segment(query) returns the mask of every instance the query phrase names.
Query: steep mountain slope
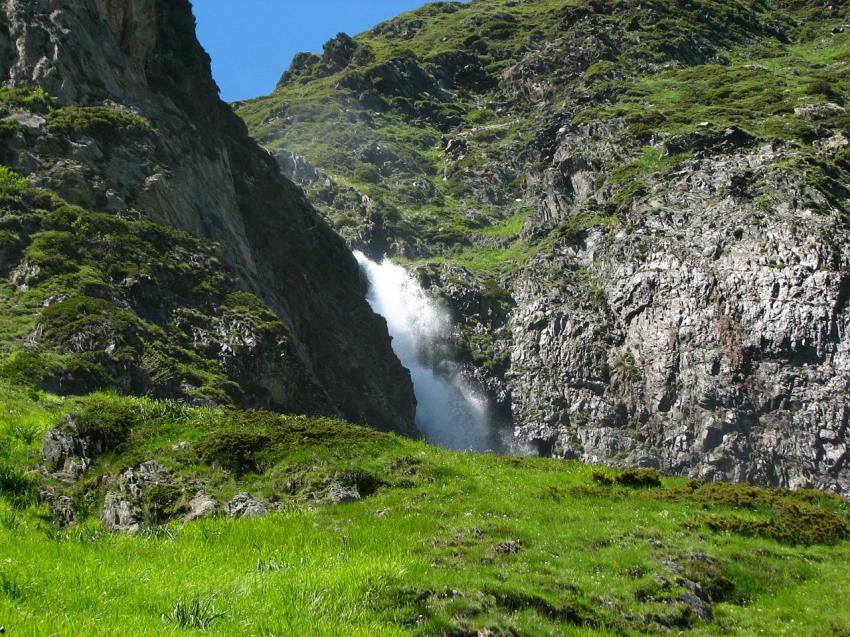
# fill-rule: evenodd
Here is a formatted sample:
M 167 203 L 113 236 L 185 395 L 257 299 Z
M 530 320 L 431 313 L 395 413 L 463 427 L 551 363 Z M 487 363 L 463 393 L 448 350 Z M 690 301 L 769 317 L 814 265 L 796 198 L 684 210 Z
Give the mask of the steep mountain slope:
M 236 105 L 254 136 L 274 153 L 285 172 L 301 184 L 333 226 L 356 248 L 409 261 L 425 284 L 456 311 L 459 347 L 469 355 L 470 373 L 508 404 L 518 436 L 559 457 L 651 466 L 679 474 L 789 486 L 816 486 L 850 494 L 848 302 L 850 183 L 847 94 L 850 83 L 850 27 L 846 8 L 836 3 L 805 1 L 475 0 L 467 5 L 439 2 L 392 20 L 352 39 L 342 34 L 327 44 L 322 55 L 299 54 L 271 96 Z
M 298 189 L 281 177 L 274 162 L 247 136 L 244 126 L 218 98 L 207 57 L 195 39 L 191 6 L 187 0 L 86 0 L 79 2 L 11 0 L 0 11 L 0 106 L 3 111 L 0 161 L 26 178 L 31 186 L 55 193 L 82 210 L 72 210 L 56 199 L 44 205 L 36 194 L 10 195 L 4 201 L 3 303 L 18 325 L 1 346 L 6 353 L 21 348 L 86 358 L 96 369 L 60 386 L 84 391 L 116 384 L 128 390 L 338 415 L 384 429 L 413 432 L 414 400 L 409 378 L 392 353 L 384 323 L 366 306 L 359 270 L 345 245 L 318 217 Z M 76 332 L 66 325 L 61 336 L 49 329 L 48 312 L 61 324 L 72 314 L 86 319 Z M 133 341 L 131 361 L 115 358 L 128 341 Z M 18 306 L 31 310 L 29 317 L 12 315 Z M 120 330 L 113 319 L 120 314 L 127 324 Z M 192 234 L 194 241 L 168 227 Z

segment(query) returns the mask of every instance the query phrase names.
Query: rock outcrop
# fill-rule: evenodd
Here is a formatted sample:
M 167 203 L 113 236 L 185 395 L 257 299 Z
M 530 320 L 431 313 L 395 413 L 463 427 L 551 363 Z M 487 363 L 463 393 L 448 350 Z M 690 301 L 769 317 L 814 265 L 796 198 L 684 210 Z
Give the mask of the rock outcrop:
M 0 81 L 5 87 L 44 88 L 63 110 L 51 118 L 22 105 L 12 117 L 12 133 L 4 138 L 0 160 L 37 185 L 85 208 L 131 219 L 140 218 L 182 230 L 217 246 L 225 266 L 234 272 L 240 287 L 256 294 L 272 309 L 291 335 L 291 361 L 324 396 L 320 411 L 383 428 L 413 433 L 414 400 L 408 376 L 392 354 L 384 323 L 369 311 L 356 264 L 344 244 L 315 214 L 299 189 L 280 176 L 274 160 L 247 137 L 244 126 L 218 98 L 206 55 L 195 39 L 193 18 L 188 0 L 89 0 L 75 1 L 11 0 L 0 9 Z M 253 337 L 240 328 L 238 317 L 222 319 L 212 338 L 227 349 L 250 347 Z M 23 292 L 40 275 L 21 261 L 7 264 Z M 276 408 L 297 409 L 298 405 L 284 399 Z M 270 392 L 284 398 L 292 387 Z M 328 52 L 329 64 L 344 53 Z M 211 340 L 211 334 L 199 334 L 197 338 Z

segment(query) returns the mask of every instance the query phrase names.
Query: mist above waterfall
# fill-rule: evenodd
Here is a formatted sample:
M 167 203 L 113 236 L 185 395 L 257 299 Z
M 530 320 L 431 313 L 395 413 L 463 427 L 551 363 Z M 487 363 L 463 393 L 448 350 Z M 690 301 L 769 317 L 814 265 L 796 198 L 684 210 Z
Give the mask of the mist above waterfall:
M 356 251 L 354 255 L 369 280 L 368 301 L 374 311 L 385 318 L 392 341 L 392 347 L 402 364 L 410 370 L 417 400 L 416 423 L 429 442 L 453 449 L 467 449 L 477 451 L 504 449 L 500 433 L 494 425 L 489 401 L 484 394 L 475 390 L 460 374 L 457 363 L 452 359 L 450 343 L 452 324 L 449 314 L 427 295 L 416 280 L 403 268 L 386 259 L 380 264 L 367 258 L 362 252 Z

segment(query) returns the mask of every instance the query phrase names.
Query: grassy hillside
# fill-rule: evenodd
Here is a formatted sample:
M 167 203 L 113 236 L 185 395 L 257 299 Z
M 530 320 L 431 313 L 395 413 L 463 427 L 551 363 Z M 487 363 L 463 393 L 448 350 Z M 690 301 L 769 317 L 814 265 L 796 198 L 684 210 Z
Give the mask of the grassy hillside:
M 820 493 L 772 491 L 732 485 L 704 485 L 639 473 L 603 473 L 577 463 L 456 453 L 334 421 L 205 408 L 104 394 L 65 399 L 4 384 L 0 390 L 0 620 L 9 635 L 85 634 L 89 635 L 188 634 L 207 628 L 212 634 L 431 635 L 848 635 L 850 627 L 844 608 L 850 585 L 847 501 Z M 150 459 L 157 459 L 180 487 L 201 485 L 220 502 L 244 490 L 280 510 L 254 519 L 215 518 L 182 523 L 153 509 L 138 535 L 106 534 L 97 516 L 105 494 L 121 471 Z M 105 452 L 79 481 L 56 481 L 37 469 L 42 435 L 68 414 L 91 429 L 124 431 L 113 450 Z M 65 493 L 73 500 L 78 524 L 58 529 L 39 493 Z M 362 500 L 333 505 L 325 498 L 329 483 L 359 484 Z M 156 492 L 173 517 L 185 509 L 185 501 Z M 218 450 L 238 447 L 249 452 L 216 456 Z
M 558 132 L 589 124 L 619 123 L 613 143 L 626 155 L 625 166 L 594 187 L 607 195 L 602 217 L 615 220 L 648 193 L 643 180 L 654 172 L 672 170 L 691 155 L 674 153 L 661 162 L 662 141 L 700 128 L 742 127 L 760 140 L 783 142 L 810 164 L 813 140 L 849 126 L 844 109 L 812 114 L 811 105 L 846 104 L 850 55 L 850 30 L 842 29 L 843 17 L 818 2 L 698 1 L 684 4 L 665 0 L 602 3 L 583 0 L 478 0 L 467 5 L 439 2 L 400 16 L 354 38 L 329 42 L 322 56 L 298 55 L 273 95 L 235 104 L 254 136 L 272 151 L 299 152 L 342 188 L 328 193 L 321 181 L 306 188 L 340 234 L 356 244 L 367 239 L 376 213 L 390 240 L 387 247 L 391 256 L 453 262 L 495 279 L 514 273 L 568 228 L 521 233 L 540 196 L 540 174 L 553 161 L 550 152 Z M 829 163 L 820 172 L 846 175 L 847 165 Z M 367 195 L 369 202 L 364 210 L 355 192 Z

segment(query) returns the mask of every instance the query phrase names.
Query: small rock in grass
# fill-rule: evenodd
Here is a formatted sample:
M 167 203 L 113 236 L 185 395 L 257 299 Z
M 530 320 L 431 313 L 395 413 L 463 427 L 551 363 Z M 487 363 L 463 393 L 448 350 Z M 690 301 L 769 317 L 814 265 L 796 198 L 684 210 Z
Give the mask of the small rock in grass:
M 229 517 L 246 518 L 264 516 L 268 511 L 267 507 L 254 499 L 247 493 L 239 493 L 226 505 L 226 512 Z
M 352 502 L 360 500 L 361 498 L 360 494 L 356 487 L 348 487 L 334 482 L 328 489 L 327 496 L 327 500 L 332 503 L 341 503 Z
M 515 554 L 519 552 L 521 548 L 520 543 L 516 541 L 511 540 L 497 544 L 494 548 L 494 552 L 501 554 Z
M 214 499 L 202 492 L 198 492 L 194 498 L 189 501 L 189 512 L 182 518 L 187 522 L 195 520 L 214 516 L 218 509 L 218 504 Z

